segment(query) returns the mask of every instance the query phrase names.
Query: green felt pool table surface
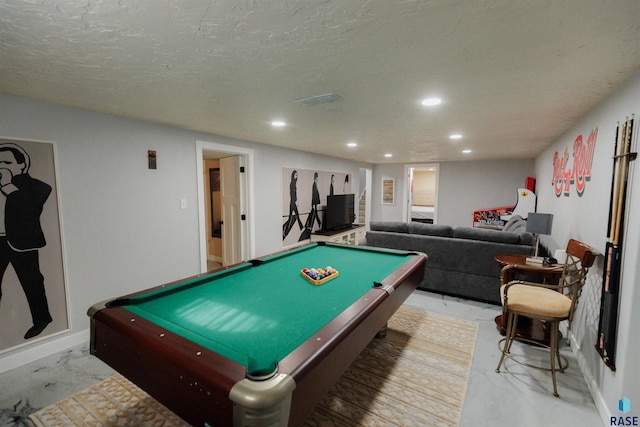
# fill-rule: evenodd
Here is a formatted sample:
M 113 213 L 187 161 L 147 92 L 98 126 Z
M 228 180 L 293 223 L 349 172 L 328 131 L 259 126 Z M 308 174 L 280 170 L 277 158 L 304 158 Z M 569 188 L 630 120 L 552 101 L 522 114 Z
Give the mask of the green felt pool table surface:
M 247 367 L 249 373 L 259 374 L 272 372 L 279 361 L 366 293 L 378 282 L 397 269 L 413 254 L 402 252 L 384 252 L 329 245 L 310 245 L 264 258 L 258 265 L 244 264 L 191 280 L 168 288 L 160 289 L 130 298 L 124 308 L 175 333 Z M 313 285 L 300 274 L 304 267 L 323 267 L 331 266 L 339 271 L 339 276 L 321 285 Z

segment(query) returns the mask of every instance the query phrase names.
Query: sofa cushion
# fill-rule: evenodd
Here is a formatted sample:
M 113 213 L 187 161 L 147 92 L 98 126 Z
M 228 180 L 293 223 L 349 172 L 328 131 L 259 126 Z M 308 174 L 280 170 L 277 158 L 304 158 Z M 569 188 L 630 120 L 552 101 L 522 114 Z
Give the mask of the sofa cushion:
M 489 242 L 493 242 L 513 244 L 520 244 L 521 242 L 520 235 L 515 233 L 489 229 L 483 229 L 467 227 L 456 227 L 452 235 L 456 238 L 475 240 L 480 240 Z
M 519 236 L 520 240 L 520 244 L 533 246 L 535 242 L 535 240 L 533 234 L 525 232 L 522 232 Z
M 409 233 L 409 224 L 405 222 L 395 221 L 370 221 L 370 230 L 377 231 L 397 232 L 404 233 Z
M 409 233 L 415 234 L 435 236 L 448 237 L 453 237 L 453 227 L 446 225 L 440 225 L 424 223 L 416 222 L 410 222 L 409 225 Z

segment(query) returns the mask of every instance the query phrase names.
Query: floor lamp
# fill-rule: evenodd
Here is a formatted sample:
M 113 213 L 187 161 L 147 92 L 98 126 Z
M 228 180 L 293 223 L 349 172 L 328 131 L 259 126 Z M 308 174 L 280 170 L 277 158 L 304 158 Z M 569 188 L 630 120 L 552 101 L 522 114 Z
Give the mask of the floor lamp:
M 527 257 L 527 262 L 542 263 L 544 258 L 538 257 L 539 243 L 539 238 L 540 234 L 549 235 L 551 234 L 553 218 L 552 214 L 528 212 L 526 231 L 535 234 L 536 238 L 535 245 L 535 257 Z

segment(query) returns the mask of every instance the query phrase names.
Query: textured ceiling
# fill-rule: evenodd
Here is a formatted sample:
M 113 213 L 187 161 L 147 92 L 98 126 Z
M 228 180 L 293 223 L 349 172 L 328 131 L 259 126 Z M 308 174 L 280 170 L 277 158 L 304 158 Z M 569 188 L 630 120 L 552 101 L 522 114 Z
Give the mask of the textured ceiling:
M 436 0 L 432 1 L 348 0 L 263 1 L 231 0 L 83 0 L 1 0 L 0 5 L 0 92 L 227 136 L 374 163 L 534 157 L 580 117 L 640 69 L 640 0 L 535 0 Z M 338 94 L 342 100 L 310 107 L 294 100 L 328 93 Z M 422 107 L 418 101 L 433 94 L 444 99 L 439 107 Z M 271 128 L 270 121 L 280 118 L 289 124 L 283 128 Z M 462 133 L 462 140 L 450 141 L 449 134 Z M 357 148 L 345 147 L 350 140 L 359 143 Z M 460 154 L 467 147 L 472 154 Z

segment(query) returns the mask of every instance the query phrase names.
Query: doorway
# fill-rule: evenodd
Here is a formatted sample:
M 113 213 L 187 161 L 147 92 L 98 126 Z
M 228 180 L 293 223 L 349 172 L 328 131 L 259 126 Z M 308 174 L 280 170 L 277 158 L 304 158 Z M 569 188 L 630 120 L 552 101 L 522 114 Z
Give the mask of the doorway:
M 438 187 L 439 169 L 438 164 L 421 164 L 417 165 L 409 165 L 405 166 L 407 180 L 407 184 L 406 188 L 408 188 L 406 217 L 408 222 L 413 221 L 427 223 L 437 223 L 437 213 Z
M 372 178 L 372 169 L 360 168 L 359 173 L 359 186 L 357 195 L 358 199 L 357 216 L 357 223 L 363 225 L 368 225 L 371 217 L 371 202 L 372 184 L 371 186 Z
M 239 147 L 197 140 L 196 147 L 200 236 L 200 256 L 201 272 L 209 271 L 209 265 L 226 266 L 253 258 L 255 252 L 253 217 L 253 150 Z

